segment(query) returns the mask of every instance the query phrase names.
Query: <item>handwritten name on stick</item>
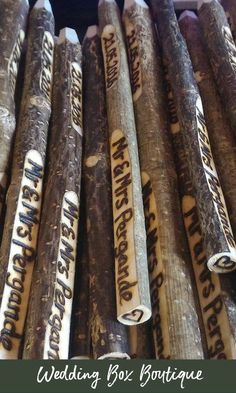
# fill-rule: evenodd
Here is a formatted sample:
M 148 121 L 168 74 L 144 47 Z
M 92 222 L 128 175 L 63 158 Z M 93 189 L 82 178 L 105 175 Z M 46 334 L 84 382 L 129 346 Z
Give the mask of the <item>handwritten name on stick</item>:
M 52 84 L 53 64 L 53 57 L 54 41 L 50 32 L 46 31 L 45 30 L 42 42 L 42 68 L 40 78 L 40 88 L 48 102 L 52 101 L 51 100 L 51 88 Z
M 133 98 L 134 103 L 141 96 L 142 92 L 142 79 L 141 72 L 140 59 L 138 41 L 136 36 L 136 32 L 134 26 L 129 21 L 129 23 L 125 25 L 126 30 L 126 34 L 127 48 L 129 53 L 130 73 L 130 79 Z
M 35 150 L 31 150 L 26 154 L 21 185 L 13 228 L 8 264 L 0 312 L 0 358 L 4 358 L 4 351 L 12 351 L 13 354 L 17 352 L 22 336 L 29 295 L 30 286 L 35 256 L 42 196 L 43 162 L 40 154 Z
M 118 321 L 131 325 L 143 322 L 144 318 L 146 319 L 146 308 L 141 304 L 139 295 L 136 269 L 131 268 L 133 260 L 135 259 L 134 226 L 132 179 L 132 171 L 127 141 L 122 131 L 118 129 L 113 132 L 110 140 L 111 148 L 112 185 L 113 201 L 114 240 L 115 246 L 116 278 Z
M 103 29 L 102 36 L 102 50 L 103 50 L 105 70 L 106 86 L 107 89 L 111 89 L 115 84 L 119 78 L 120 68 L 120 58 L 119 43 L 115 28 L 113 25 L 108 25 Z
M 144 208 L 146 232 L 147 234 L 147 245 L 148 265 L 150 285 L 150 289 L 152 308 L 152 325 L 155 350 L 157 358 L 162 359 L 166 359 L 170 358 L 170 341 L 168 325 L 168 320 L 166 316 L 168 313 L 167 302 L 165 290 L 165 279 L 164 268 L 161 256 L 160 247 L 158 239 L 158 224 L 156 203 L 151 181 L 149 176 L 144 170 L 141 174 L 142 184 L 142 189 Z
M 72 126 L 82 137 L 82 75 L 81 68 L 79 64 L 75 62 L 73 62 L 70 66 L 71 84 L 70 96 L 71 116 L 71 120 Z
M 60 235 L 57 262 L 56 278 L 51 313 L 47 324 L 45 336 L 44 359 L 67 359 L 69 351 L 69 337 L 71 315 L 74 285 L 75 265 L 77 238 L 79 211 L 79 202 L 78 197 L 75 192 L 70 191 L 65 193 L 63 198 L 61 214 Z
M 11 54 L 9 61 L 8 67 L 9 83 L 12 96 L 13 97 L 14 97 L 16 81 L 19 63 L 23 44 L 25 36 L 24 30 L 20 30 L 16 41 Z
M 199 96 L 196 103 L 196 115 L 198 130 L 198 140 L 200 148 L 202 162 L 210 193 L 212 194 L 215 210 L 217 214 L 221 228 L 228 246 L 228 250 L 219 254 L 213 256 L 208 262 L 208 267 L 216 272 L 229 271 L 236 268 L 236 253 L 235 242 L 232 231 L 223 195 L 214 163 L 211 150 L 205 122 L 201 100 Z
M 228 318 L 221 294 L 221 289 L 219 276 L 207 268 L 207 259 L 204 247 L 203 237 L 201 231 L 195 198 L 189 195 L 185 195 L 182 201 L 183 215 L 191 252 L 194 270 L 201 308 L 204 324 L 208 347 L 208 357 L 211 359 L 231 359 L 235 357 L 235 346 L 233 342 Z

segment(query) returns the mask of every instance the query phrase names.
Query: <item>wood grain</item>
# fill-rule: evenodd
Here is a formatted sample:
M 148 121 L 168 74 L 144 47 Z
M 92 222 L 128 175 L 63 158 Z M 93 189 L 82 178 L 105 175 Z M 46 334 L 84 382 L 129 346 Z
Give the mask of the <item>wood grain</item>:
M 234 359 L 236 352 L 234 337 L 232 334 L 232 324 L 229 320 L 229 308 L 224 300 L 224 297 L 221 290 L 221 283 L 227 278 L 227 274 L 218 275 L 207 268 L 207 260 L 197 207 L 195 195 L 192 184 L 191 177 L 187 162 L 185 146 L 183 142 L 183 134 L 178 119 L 176 108 L 170 83 L 168 76 L 168 68 L 166 71 L 166 86 L 168 98 L 168 106 L 170 114 L 170 121 L 174 147 L 175 151 L 175 160 L 178 173 L 182 210 L 187 237 L 192 259 L 192 263 L 194 272 L 200 308 L 199 310 L 200 323 L 203 339 L 202 338 L 205 358 L 212 359 Z M 228 285 L 227 294 L 229 301 L 231 297 Z M 235 274 L 231 272 L 230 275 Z
M 145 224 L 143 208 L 140 172 L 135 123 L 126 52 L 118 7 L 114 1 L 101 0 L 98 10 L 105 70 L 107 106 L 110 141 L 111 171 L 112 177 L 113 211 L 114 240 L 115 250 L 116 287 L 117 301 L 117 316 L 119 321 L 125 324 L 131 325 L 144 322 L 150 318 L 151 312 L 146 246 Z
M 5 201 L 6 193 L 9 182 L 10 172 L 9 174 L 10 155 L 13 143 L 15 129 L 16 125 L 15 112 L 15 89 L 19 63 L 25 35 L 29 6 L 27 0 L 2 0 L 0 3 L 0 34 L 1 38 L 0 43 L 0 51 L 1 55 L 0 60 L 0 215 L 1 217 L 3 205 Z
M 88 252 L 89 262 L 90 300 L 90 324 L 93 354 L 94 358 L 111 358 L 116 359 L 129 358 L 129 350 L 127 332 L 127 327 L 116 320 L 116 302 L 114 256 L 113 233 L 112 208 L 111 173 L 109 151 L 109 140 L 106 107 L 105 85 L 101 41 L 96 26 L 88 28 L 88 34 L 83 41 L 84 97 L 84 126 L 85 136 L 83 172 L 85 189 Z M 93 34 L 90 36 L 91 30 Z
M 236 12 L 235 1 L 233 0 L 221 0 L 221 4 L 223 7 L 225 11 L 228 22 L 235 42 L 236 42 Z
M 13 158 L 12 177 L 7 197 L 7 209 L 3 236 L 0 253 L 0 290 L 1 298 L 0 321 L 0 358 L 17 358 L 19 354 L 19 347 L 22 340 L 23 329 L 28 305 L 30 285 L 35 258 L 42 194 L 42 184 L 48 126 L 51 109 L 51 94 L 53 47 L 54 21 L 52 13 L 44 8 L 34 8 L 31 12 L 30 17 L 28 45 L 25 74 L 26 74 L 20 117 L 17 129 Z
M 34 272 L 31 290 L 29 307 L 26 327 L 23 358 L 28 359 L 67 359 L 69 355 L 70 325 L 76 263 L 77 243 L 77 235 L 79 215 L 82 143 L 82 90 L 81 49 L 75 31 L 68 29 L 63 29 L 60 34 L 56 47 L 54 74 L 52 125 L 48 154 L 49 166 L 45 190 L 37 253 L 37 261 Z M 73 35 L 73 42 L 68 38 Z
M 167 105 L 163 82 L 164 78 L 160 54 L 149 9 L 145 4 L 141 4 L 135 1 L 129 6 L 131 2 L 127 0 L 127 8 L 125 1 L 124 20 L 129 58 L 135 117 L 136 121 L 143 188 L 143 197 L 147 236 L 147 250 L 149 261 L 149 271 L 153 316 L 153 332 L 156 356 L 158 358 L 186 359 L 203 357 L 200 334 L 192 287 L 190 257 L 188 250 L 179 200 L 177 179 L 167 113 Z
M 212 155 L 210 143 L 203 112 L 202 103 L 185 42 L 180 32 L 173 6 L 172 0 L 159 0 L 151 2 L 156 10 L 157 24 L 165 57 L 167 62 L 173 93 L 177 108 L 177 112 L 183 134 L 183 140 L 186 147 L 188 165 L 193 182 L 193 185 L 197 203 L 201 227 L 204 238 L 204 242 L 207 255 L 209 269 L 219 272 L 228 272 L 236 268 L 236 252 L 235 243 L 226 207 L 224 198 Z
M 202 4 L 198 11 L 199 18 L 203 32 L 208 52 L 208 56 L 210 60 L 214 75 L 221 98 L 231 124 L 233 132 L 236 136 L 236 48 L 228 22 L 223 8 L 218 1 L 214 0 Z

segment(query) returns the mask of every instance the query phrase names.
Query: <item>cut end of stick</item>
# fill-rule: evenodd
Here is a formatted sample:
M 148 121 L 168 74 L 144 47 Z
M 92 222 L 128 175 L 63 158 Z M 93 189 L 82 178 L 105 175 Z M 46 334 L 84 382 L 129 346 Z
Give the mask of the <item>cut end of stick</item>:
M 109 360 L 120 359 L 125 359 L 129 360 L 130 358 L 130 357 L 127 353 L 115 352 L 111 352 L 106 354 L 105 354 L 99 357 L 98 360 L 111 359 Z
M 97 25 L 92 25 L 88 27 L 86 33 L 84 37 L 84 39 L 89 38 L 91 38 L 95 36 L 99 35 L 99 29 Z
M 104 3 L 115 3 L 115 0 L 99 0 L 98 5 L 99 6 L 103 4 Z
M 185 10 L 187 11 L 182 12 L 178 20 L 180 21 L 188 17 L 194 19 L 198 19 L 196 14 L 192 11 L 191 11 Z
M 66 27 L 62 29 L 61 28 L 60 33 L 58 39 L 57 44 L 60 44 L 67 40 L 74 44 L 78 43 L 79 41 L 77 34 L 75 30 L 67 27 Z
M 144 0 L 125 0 L 124 3 L 124 12 L 127 9 L 131 8 L 134 4 L 136 4 L 144 8 L 148 8 L 148 6 L 145 2 Z
M 198 0 L 197 7 L 198 11 L 200 9 L 203 4 L 208 3 L 210 3 L 214 0 Z
M 43 8 L 47 10 L 47 11 L 52 13 L 52 10 L 51 5 L 49 1 L 50 0 L 39 0 L 35 3 L 34 8 L 38 9 Z

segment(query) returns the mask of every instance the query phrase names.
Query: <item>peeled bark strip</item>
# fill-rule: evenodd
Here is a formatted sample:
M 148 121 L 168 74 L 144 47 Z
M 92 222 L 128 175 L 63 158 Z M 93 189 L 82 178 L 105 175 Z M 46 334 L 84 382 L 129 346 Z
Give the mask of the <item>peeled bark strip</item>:
M 158 358 L 186 359 L 203 357 L 197 313 L 195 306 L 190 273 L 191 264 L 184 229 L 179 201 L 178 186 L 168 121 L 166 100 L 163 82 L 163 73 L 160 56 L 157 52 L 157 43 L 149 9 L 142 0 L 126 0 L 124 10 L 124 20 L 129 58 L 134 107 L 137 128 L 142 179 L 144 209 L 146 221 L 148 262 L 153 314 L 153 332 L 156 356 Z
M 82 134 L 82 90 L 81 53 L 80 45 L 75 30 L 64 28 L 60 33 L 56 48 L 54 75 L 53 106 L 52 128 L 49 149 L 49 169 L 45 191 L 37 254 L 37 263 L 35 267 L 31 289 L 30 301 L 26 325 L 24 352 L 24 358 L 31 359 L 67 359 L 69 355 L 70 328 L 76 259 L 80 193 Z
M 1 52 L 0 61 L 0 217 L 2 212 L 2 208 L 5 201 L 6 189 L 8 185 L 9 175 L 9 158 L 16 124 L 15 113 L 15 104 L 14 100 L 16 80 L 18 71 L 18 67 L 21 55 L 22 48 L 25 36 L 25 32 L 29 7 L 28 0 L 2 0 L 0 3 L 0 54 Z
M 117 321 L 116 314 L 115 272 L 114 259 L 112 205 L 111 176 L 110 169 L 108 129 L 105 96 L 105 88 L 101 42 L 96 26 L 90 26 L 87 31 L 83 44 L 84 94 L 84 123 L 85 135 L 83 175 L 84 179 L 86 199 L 87 237 L 88 244 L 90 295 L 90 324 L 93 352 L 94 358 L 128 358 L 129 351 L 126 326 Z
M 117 306 L 117 317 L 120 322 L 129 325 L 143 323 L 151 317 L 151 311 L 146 244 L 146 236 L 138 153 L 135 124 L 126 52 L 120 20 L 119 10 L 114 0 L 100 0 L 98 10 L 100 27 L 102 33 L 101 38 L 105 70 L 106 90 L 110 144 L 113 204 L 113 217 L 115 252 L 116 288 Z
M 232 316 L 235 312 L 235 305 L 232 313 L 224 298 L 226 297 L 232 306 L 231 296 L 228 285 L 224 297 L 221 290 L 221 282 L 228 281 L 227 274 L 218 276 L 220 275 L 210 271 L 207 266 L 207 260 L 202 233 L 200 225 L 198 211 L 190 174 L 187 162 L 185 147 L 183 141 L 183 133 L 179 124 L 172 92 L 168 76 L 168 70 L 166 70 L 166 84 L 170 117 L 171 130 L 174 144 L 176 165 L 179 177 L 179 186 L 182 205 L 182 210 L 187 237 L 191 254 L 202 317 L 203 328 L 206 344 L 205 356 L 209 359 L 234 359 L 236 355 L 235 338 L 232 334 L 233 329 Z M 235 275 L 235 272 L 231 272 L 230 275 Z M 231 318 L 229 324 L 229 317 Z
M 204 242 L 207 255 L 209 269 L 218 272 L 228 272 L 236 268 L 236 252 L 235 243 L 223 195 L 213 159 L 200 96 L 185 42 L 180 32 L 173 5 L 172 0 L 153 0 L 152 3 L 156 11 L 159 32 L 161 39 L 164 53 L 169 69 L 170 79 L 177 108 L 177 112 L 183 134 L 183 140 L 187 153 L 187 161 L 193 183 L 194 190 L 196 197 L 201 227 L 204 238 Z
M 228 22 L 235 42 L 236 42 L 236 7 L 235 0 L 221 0 L 221 4 L 223 7 L 225 11 Z
M 198 4 L 198 10 L 199 18 L 204 35 L 210 61 L 221 98 L 231 124 L 234 133 L 236 136 L 236 48 L 228 22 L 223 8 L 217 0 L 213 0 L 205 2 L 207 0 L 201 0 Z
M 71 334 L 70 345 L 70 359 L 91 359 L 91 334 L 89 326 L 89 296 L 90 298 L 89 289 L 89 264 L 88 249 L 87 234 L 85 230 L 86 226 L 85 215 L 85 197 L 83 180 L 81 184 L 80 211 L 80 216 L 78 234 L 78 244 L 77 261 L 75 277 L 75 285 L 72 312 Z
M 22 105 L 14 150 L 11 185 L 8 190 L 6 217 L 0 255 L 0 290 L 1 298 L 0 321 L 0 359 L 18 358 L 28 304 L 31 281 L 35 258 L 42 197 L 42 187 L 48 125 L 51 109 L 51 91 L 52 75 L 54 20 L 49 2 L 39 0 L 31 12 L 30 19 L 26 65 L 26 73 Z
M 181 31 L 186 41 L 188 49 L 191 59 L 196 79 L 202 99 L 207 128 L 217 170 L 220 180 L 225 198 L 231 224 L 234 235 L 236 235 L 236 141 L 222 107 L 220 97 L 217 90 L 209 61 L 206 55 L 206 49 L 202 39 L 202 35 L 198 18 L 193 12 L 186 12 L 181 15 L 179 22 Z
M 151 321 L 147 321 L 149 322 L 140 325 L 130 326 L 129 328 L 130 346 L 130 350 L 131 358 L 133 359 L 137 358 L 138 359 L 154 359 L 155 357 L 154 343 L 153 338 L 152 329 L 152 325 Z

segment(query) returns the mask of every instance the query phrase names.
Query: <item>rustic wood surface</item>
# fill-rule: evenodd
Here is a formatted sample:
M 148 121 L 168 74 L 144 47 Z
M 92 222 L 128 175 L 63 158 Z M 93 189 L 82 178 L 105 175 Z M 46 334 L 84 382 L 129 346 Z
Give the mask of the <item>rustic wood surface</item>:
M 134 359 L 155 359 L 155 353 L 153 336 L 152 329 L 152 323 L 153 322 L 149 321 L 145 323 L 140 325 L 130 326 L 129 328 L 130 350 L 131 358 Z
M 206 122 L 214 159 L 222 187 L 234 236 L 236 235 L 236 141 L 221 103 L 220 97 L 216 87 L 211 67 L 206 53 L 206 49 L 198 18 L 194 13 L 189 13 L 182 16 L 179 22 L 181 32 L 185 38 L 192 63 L 195 76 L 199 89 L 201 95 Z
M 82 113 L 82 84 L 81 61 L 81 49 L 75 31 L 67 28 L 62 30 L 56 46 L 55 54 L 52 126 L 48 154 L 49 166 L 45 190 L 37 253 L 37 262 L 34 270 L 26 328 L 23 358 L 28 359 L 67 359 L 69 355 L 70 326 L 76 259 L 77 230 L 79 214 L 82 144 L 82 131 L 81 126 L 78 122 Z
M 193 70 L 185 42 L 180 32 L 173 6 L 172 0 L 158 0 L 152 2 L 156 15 L 158 24 L 157 25 L 161 40 L 165 57 L 169 68 L 170 79 L 177 108 L 177 112 L 183 134 L 183 140 L 186 147 L 188 164 L 193 183 L 194 190 L 196 197 L 202 233 L 203 233 L 209 268 L 217 272 L 228 272 L 236 268 L 236 253 L 235 242 L 229 220 L 224 198 L 213 159 L 208 135 L 203 112 L 202 103 L 194 76 Z
M 236 9 L 235 5 L 236 5 L 234 0 L 221 0 L 221 4 L 223 7 L 225 11 L 228 22 L 233 36 L 235 43 L 236 41 Z
M 113 234 L 112 205 L 111 176 L 109 150 L 109 140 L 106 107 L 105 85 L 101 42 L 97 26 L 90 26 L 87 31 L 83 44 L 84 96 L 84 131 L 85 135 L 83 172 L 85 191 L 88 251 L 89 263 L 90 298 L 90 324 L 93 354 L 94 358 L 128 358 L 129 350 L 127 332 L 127 327 L 116 320 L 116 301 Z
M 100 0 L 98 10 L 105 70 L 107 106 L 110 139 L 112 178 L 113 208 L 114 241 L 115 245 L 116 290 L 117 296 L 117 315 L 120 322 L 130 325 L 144 322 L 151 317 L 151 308 L 146 248 L 146 238 L 139 161 L 136 133 L 128 66 L 125 46 L 118 7 L 114 0 Z
M 190 173 L 187 163 L 186 153 L 183 141 L 183 134 L 179 123 L 172 91 L 168 76 L 168 70 L 166 70 L 166 85 L 168 100 L 168 106 L 170 114 L 170 122 L 175 152 L 175 159 L 179 180 L 179 186 L 182 205 L 182 210 L 189 247 L 191 253 L 192 261 L 200 307 L 199 313 L 201 313 L 200 325 L 203 339 L 202 338 L 205 358 L 214 359 L 232 359 L 236 356 L 235 347 L 235 343 L 231 332 L 233 324 L 229 323 L 229 317 L 228 308 L 222 295 L 220 281 L 224 281 L 227 275 L 219 275 L 210 271 L 207 266 L 207 260 L 202 233 L 200 225 L 198 211 Z M 218 329 L 214 329 L 213 320 Z
M 15 101 L 14 103 L 16 81 L 21 53 L 25 35 L 29 6 L 27 0 L 2 0 L 0 3 L 0 34 L 1 38 L 0 43 L 0 51 L 1 55 L 0 60 L 0 217 L 5 200 L 7 188 L 9 184 L 9 161 L 16 124 L 15 115 Z
M 0 292 L 1 298 L 0 321 L 1 330 L 0 353 L 0 358 L 17 358 L 21 341 L 27 308 L 32 274 L 35 258 L 42 191 L 43 166 L 45 157 L 48 124 L 51 111 L 50 100 L 50 95 L 52 68 L 54 19 L 50 9 L 36 6 L 31 12 L 29 28 L 27 57 L 26 62 L 26 75 L 19 123 L 17 129 L 13 158 L 12 177 L 7 197 L 7 209 L 3 236 L 0 253 Z M 12 313 L 7 309 L 11 306 Z
M 199 18 L 206 42 L 208 54 L 221 98 L 231 124 L 234 133 L 236 136 L 236 48 L 228 22 L 223 8 L 217 0 L 212 0 L 208 2 L 200 2 L 198 12 Z
M 227 313 L 229 320 L 231 331 L 234 338 L 234 345 L 236 345 L 236 292 L 236 288 L 235 284 L 236 280 L 236 272 L 231 272 L 231 273 L 224 275 L 220 275 L 220 279 L 221 283 L 222 293 L 224 304 L 226 308 Z M 236 357 L 236 350 L 234 354 L 234 360 Z
M 126 0 L 123 14 L 130 67 L 131 81 L 133 92 L 134 109 L 136 121 L 143 188 L 144 209 L 146 221 L 147 241 L 151 295 L 153 311 L 153 332 L 156 356 L 158 358 L 186 359 L 203 357 L 198 320 L 192 289 L 190 256 L 188 250 L 179 200 L 177 179 L 167 113 L 167 105 L 163 82 L 164 78 L 160 54 L 149 9 L 144 2 Z
M 81 184 L 80 211 L 78 237 L 78 241 L 77 264 L 75 278 L 75 286 L 73 303 L 71 329 L 70 352 L 70 359 L 87 359 L 91 358 L 91 334 L 89 326 L 89 296 L 90 298 L 89 289 L 89 267 L 88 246 L 86 228 L 85 194 L 84 189 L 83 178 L 82 176 Z

